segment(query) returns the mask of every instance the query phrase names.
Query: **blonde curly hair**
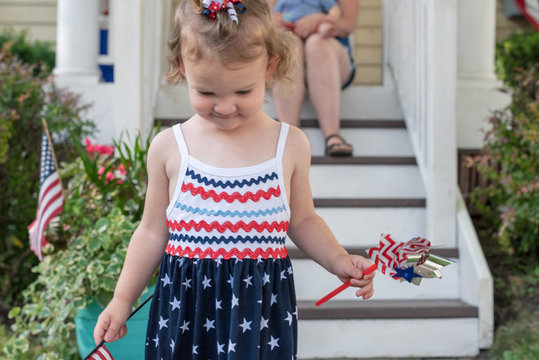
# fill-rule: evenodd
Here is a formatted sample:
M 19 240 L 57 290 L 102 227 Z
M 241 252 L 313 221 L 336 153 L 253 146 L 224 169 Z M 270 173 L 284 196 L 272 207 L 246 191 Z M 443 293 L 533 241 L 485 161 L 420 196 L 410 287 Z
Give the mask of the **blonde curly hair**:
M 298 57 L 293 46 L 294 41 L 290 33 L 279 28 L 274 23 L 271 10 L 266 0 L 241 0 L 247 10 L 243 13 L 238 11 L 239 23 L 234 23 L 226 11 L 218 11 L 213 22 L 209 16 L 203 15 L 204 7 L 201 0 L 180 0 L 176 9 L 168 42 L 169 52 L 167 59 L 171 67 L 170 71 L 166 75 L 167 81 L 171 83 L 179 83 L 185 80 L 181 72 L 182 59 L 187 58 L 195 62 L 210 54 L 214 54 L 219 57 L 222 64 L 246 63 L 254 61 L 266 51 L 269 60 L 277 55 L 279 61 L 271 79 L 267 82 L 266 87 L 271 90 L 275 82 L 285 83 L 291 81 L 288 75 Z

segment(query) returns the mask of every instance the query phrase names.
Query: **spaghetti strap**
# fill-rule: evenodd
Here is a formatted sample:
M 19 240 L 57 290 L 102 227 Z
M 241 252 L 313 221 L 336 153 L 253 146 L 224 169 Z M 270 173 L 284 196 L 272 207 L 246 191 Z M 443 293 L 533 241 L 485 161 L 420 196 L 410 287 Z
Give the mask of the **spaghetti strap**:
M 279 138 L 276 151 L 276 156 L 275 156 L 278 162 L 281 164 L 287 137 L 289 129 L 289 124 L 281 122 L 281 125 Z
M 182 159 L 187 159 L 188 154 L 189 154 L 181 128 L 181 124 L 177 124 L 173 126 L 173 130 L 176 140 L 177 144 L 179 148 Z

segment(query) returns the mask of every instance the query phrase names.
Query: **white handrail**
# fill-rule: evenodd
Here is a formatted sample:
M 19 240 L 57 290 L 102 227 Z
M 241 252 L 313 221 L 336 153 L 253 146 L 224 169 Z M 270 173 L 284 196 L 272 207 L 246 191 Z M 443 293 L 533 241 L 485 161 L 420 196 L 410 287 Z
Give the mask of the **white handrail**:
M 457 0 L 384 0 L 385 24 L 384 41 L 388 41 L 386 59 L 400 98 L 407 128 L 409 133 L 426 190 L 427 210 L 427 235 L 435 245 L 456 246 L 455 218 L 456 210 L 456 121 L 455 114 L 457 50 L 456 37 Z

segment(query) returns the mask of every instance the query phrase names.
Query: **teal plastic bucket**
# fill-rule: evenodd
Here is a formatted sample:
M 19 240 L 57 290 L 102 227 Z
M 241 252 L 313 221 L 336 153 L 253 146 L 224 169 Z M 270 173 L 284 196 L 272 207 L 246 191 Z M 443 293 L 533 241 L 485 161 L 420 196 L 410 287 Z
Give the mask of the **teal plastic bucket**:
M 146 333 L 151 300 L 126 322 L 128 331 L 125 337 L 115 342 L 106 343 L 106 347 L 111 353 L 115 360 L 131 360 L 144 359 Z M 104 309 L 95 301 L 91 301 L 86 308 L 78 310 L 75 320 L 78 349 L 83 360 L 96 346 L 93 339 L 93 332 L 98 317 Z M 151 287 L 141 298 L 141 302 L 153 294 L 155 287 Z

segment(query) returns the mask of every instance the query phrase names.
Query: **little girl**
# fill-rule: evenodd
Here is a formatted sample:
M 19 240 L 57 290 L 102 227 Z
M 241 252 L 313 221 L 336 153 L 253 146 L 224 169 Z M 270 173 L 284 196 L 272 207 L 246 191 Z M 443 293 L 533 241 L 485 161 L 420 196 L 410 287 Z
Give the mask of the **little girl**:
M 309 182 L 310 151 L 308 141 L 299 129 L 277 122 L 262 111 L 265 93 L 275 81 L 283 81 L 293 61 L 288 35 L 274 25 L 267 1 L 255 0 L 232 1 L 223 9 L 208 0 L 180 0 L 174 19 L 174 29 L 169 41 L 171 66 L 170 81 L 185 81 L 195 115 L 184 123 L 162 131 L 153 140 L 148 153 L 148 189 L 143 217 L 131 240 L 123 268 L 112 300 L 99 317 L 94 332 L 95 343 L 116 341 L 127 333 L 126 321 L 134 304 L 160 263 L 160 270 L 151 307 L 146 342 L 146 359 L 295 359 L 297 350 L 297 311 L 291 263 L 284 244 L 287 233 L 298 247 L 342 281 L 351 280 L 352 285 L 361 288 L 355 293 L 366 300 L 373 295 L 372 274 L 363 276 L 362 271 L 372 264 L 361 256 L 350 255 L 340 246 L 323 220 L 315 213 Z

